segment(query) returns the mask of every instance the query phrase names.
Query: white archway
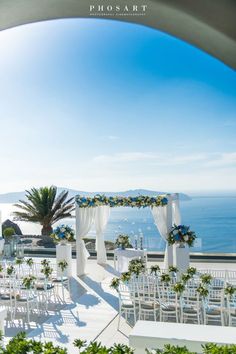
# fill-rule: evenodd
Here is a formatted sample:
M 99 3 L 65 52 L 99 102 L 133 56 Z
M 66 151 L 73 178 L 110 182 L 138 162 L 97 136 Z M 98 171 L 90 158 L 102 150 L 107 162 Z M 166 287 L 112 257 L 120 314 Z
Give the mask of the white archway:
M 162 196 L 152 197 L 145 196 L 129 197 L 107 197 L 104 195 L 98 195 L 91 197 L 75 196 L 76 210 L 76 246 L 77 268 L 77 275 L 80 276 L 85 274 L 87 260 L 89 256 L 89 253 L 86 248 L 83 240 L 89 232 L 93 224 L 95 224 L 96 233 L 97 255 L 97 262 L 100 264 L 106 264 L 106 251 L 104 241 L 103 233 L 106 227 L 110 213 L 110 208 L 123 206 L 128 207 L 150 207 L 154 218 L 154 221 L 161 236 L 166 242 L 165 256 L 164 261 L 164 268 L 166 269 L 171 265 L 173 265 L 173 247 L 167 244 L 167 238 L 170 231 L 174 224 L 180 224 L 179 195 L 176 193 Z
M 101 3 L 96 0 L 90 2 L 84 0 L 0 0 L 0 30 L 6 29 L 20 25 L 36 22 L 54 19 L 71 18 L 106 18 L 140 24 L 154 28 L 170 34 L 187 42 L 199 48 L 217 58 L 233 68 L 236 68 L 236 28 L 235 24 L 236 2 L 229 0 L 147 0 L 144 2 L 140 0 L 135 1 L 136 6 L 141 6 L 145 3 L 146 8 L 145 13 L 139 16 L 131 14 L 125 14 L 125 16 L 121 16 L 113 11 L 107 11 L 107 5 L 114 8 L 118 5 L 122 8 L 130 4 L 130 1 L 122 0 L 106 0 L 102 3 L 105 7 L 103 13 L 96 11 L 91 16 L 90 5 Z

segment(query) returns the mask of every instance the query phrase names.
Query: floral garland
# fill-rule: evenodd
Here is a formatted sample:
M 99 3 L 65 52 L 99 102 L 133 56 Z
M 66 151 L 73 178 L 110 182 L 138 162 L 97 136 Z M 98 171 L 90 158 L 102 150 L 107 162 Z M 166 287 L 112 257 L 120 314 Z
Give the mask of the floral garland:
M 196 238 L 196 236 L 195 232 L 191 231 L 189 226 L 181 225 L 174 225 L 169 234 L 167 240 L 169 245 L 178 244 L 188 244 L 189 247 L 192 247 Z
M 79 195 L 74 198 L 80 208 L 96 207 L 104 205 L 108 205 L 111 207 L 137 207 L 139 208 L 159 206 L 164 206 L 168 204 L 168 200 L 166 196 L 161 196 L 152 197 L 140 195 L 136 197 L 124 197 L 116 196 L 112 197 L 107 197 L 104 195 L 96 195 L 93 197 L 84 197 Z

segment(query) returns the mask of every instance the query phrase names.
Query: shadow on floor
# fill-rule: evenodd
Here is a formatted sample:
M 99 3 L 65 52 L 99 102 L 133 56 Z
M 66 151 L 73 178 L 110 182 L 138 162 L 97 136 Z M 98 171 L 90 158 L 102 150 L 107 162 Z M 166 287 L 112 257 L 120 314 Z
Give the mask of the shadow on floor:
M 105 301 L 112 307 L 113 307 L 117 312 L 119 307 L 119 302 L 117 297 L 110 293 L 105 291 L 104 290 L 102 287 L 100 282 L 95 281 L 88 276 L 87 277 L 86 275 L 81 277 L 81 280 L 90 288 L 99 296 Z

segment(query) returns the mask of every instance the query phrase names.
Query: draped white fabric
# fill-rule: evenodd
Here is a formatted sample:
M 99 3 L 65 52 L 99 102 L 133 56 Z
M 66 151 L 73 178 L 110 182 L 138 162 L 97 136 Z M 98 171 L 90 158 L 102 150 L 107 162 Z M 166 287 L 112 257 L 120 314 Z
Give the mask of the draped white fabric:
M 179 268 L 183 269 L 187 269 L 187 266 L 183 266 L 186 264 L 190 265 L 189 264 L 189 248 L 186 244 L 185 248 L 182 248 L 181 251 L 177 250 L 176 249 L 177 246 L 175 244 L 173 247 L 173 254 L 177 252 L 181 252 L 181 257 L 179 257 L 180 260 L 177 265 L 176 263 L 175 265 Z M 173 223 L 173 224 L 180 225 L 181 223 L 181 217 L 179 203 L 179 199 L 178 194 L 175 194 L 172 203 Z M 176 262 L 176 256 L 173 257 L 174 262 Z
M 176 196 L 173 200 L 172 203 L 173 223 L 173 224 L 180 225 L 181 223 L 181 219 L 179 203 L 179 198 L 177 194 Z
M 168 231 L 167 218 L 167 205 L 166 205 L 162 207 L 152 207 L 151 209 L 155 224 L 162 238 L 166 241 Z
M 110 214 L 110 206 L 104 205 L 96 208 L 95 217 L 96 240 L 97 259 L 97 263 L 100 264 L 105 264 L 107 260 L 105 244 L 104 239 L 104 235 L 103 233 L 107 225 Z
M 154 221 L 161 236 L 165 240 L 166 244 L 164 260 L 164 269 L 166 269 L 173 264 L 173 246 L 169 246 L 167 242 L 167 238 L 170 231 L 174 223 L 175 224 L 179 225 L 181 221 L 180 215 L 179 202 L 178 194 L 173 195 L 168 195 L 168 203 L 166 206 L 154 207 L 151 208 L 152 214 L 154 218 Z
M 167 205 L 162 207 L 163 206 L 155 207 L 151 208 L 155 224 L 161 236 L 166 243 L 165 253 L 164 260 L 164 268 L 167 269 L 172 262 L 172 246 L 168 246 L 167 241 L 166 242 L 168 235 L 169 231 L 169 227 L 168 223 L 169 219 L 168 216 L 169 206 Z
M 88 233 L 90 230 L 94 221 L 95 213 L 95 208 L 80 208 L 76 205 L 76 242 L 77 264 L 77 275 L 79 276 L 85 274 L 85 268 L 87 260 L 88 256 L 89 258 L 89 253 L 86 248 L 83 239 Z

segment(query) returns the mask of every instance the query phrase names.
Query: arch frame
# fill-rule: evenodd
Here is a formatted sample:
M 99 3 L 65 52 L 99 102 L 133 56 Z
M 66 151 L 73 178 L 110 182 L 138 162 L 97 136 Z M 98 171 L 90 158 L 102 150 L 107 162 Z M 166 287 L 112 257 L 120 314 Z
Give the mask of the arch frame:
M 135 0 L 135 4 L 138 6 L 146 5 L 145 13 L 138 14 L 130 13 L 110 13 L 102 12 L 91 14 L 90 5 L 97 4 L 96 0 L 61 0 L 0 0 L 0 30 L 4 30 L 18 26 L 48 20 L 76 18 L 98 18 L 115 20 L 144 25 L 162 31 L 180 39 L 204 51 L 223 62 L 232 68 L 236 69 L 236 28 L 235 24 L 236 2 L 231 0 L 143 0 Z M 130 0 L 103 0 L 101 4 L 112 6 L 114 7 L 119 5 L 122 8 L 128 4 L 130 4 Z

